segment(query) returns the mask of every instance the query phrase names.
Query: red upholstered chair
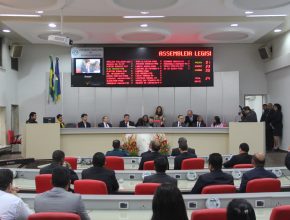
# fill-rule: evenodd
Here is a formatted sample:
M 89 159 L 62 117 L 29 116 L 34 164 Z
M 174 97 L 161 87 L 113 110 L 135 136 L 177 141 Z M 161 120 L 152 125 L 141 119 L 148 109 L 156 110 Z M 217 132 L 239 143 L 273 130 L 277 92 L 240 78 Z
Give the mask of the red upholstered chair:
M 221 208 L 219 209 L 204 209 L 193 211 L 191 215 L 191 220 L 227 220 L 227 215 L 226 210 L 225 208 Z
M 8 129 L 7 134 L 8 144 L 12 146 L 16 144 L 21 144 L 21 140 L 20 136 L 22 135 L 15 135 L 14 132 L 15 131 L 9 130 Z
M 279 179 L 269 178 L 261 178 L 259 179 L 250 180 L 247 184 L 246 189 L 247 194 L 248 193 L 252 193 L 267 192 L 280 192 L 281 188 L 281 183 Z
M 41 212 L 43 213 L 39 213 L 31 214 L 28 218 L 28 220 L 80 220 L 80 216 L 76 214 L 72 213 L 58 212 Z
M 153 159 L 152 161 L 148 161 L 144 162 L 143 169 L 144 170 L 154 170 L 155 168 Z
M 135 186 L 135 195 L 152 195 L 154 194 L 156 190 L 160 185 L 159 183 L 140 183 Z
M 106 156 L 106 162 L 105 167 L 112 170 L 124 170 L 124 161 L 122 157 L 112 156 Z
M 72 169 L 73 170 L 77 170 L 77 158 L 75 157 L 65 157 L 65 159 L 64 160 L 70 164 Z
M 103 195 L 108 194 L 107 188 L 106 184 L 102 181 L 94 180 L 90 180 L 84 179 L 86 180 L 76 180 L 74 183 L 74 191 L 75 193 L 86 194 L 94 194 Z
M 52 174 L 42 174 L 35 176 L 36 193 L 42 193 L 49 190 L 53 188 L 52 183 Z
M 205 160 L 202 158 L 188 158 L 190 159 L 186 159 L 182 161 L 182 163 L 181 170 L 185 170 L 200 169 L 204 169 Z
M 290 205 L 282 205 L 284 206 L 280 206 L 273 208 L 270 216 L 270 220 L 284 220 L 289 219 L 290 213 Z
M 236 193 L 236 189 L 234 185 L 211 185 L 204 187 L 202 190 L 201 194 L 217 194 L 232 193 Z
M 241 169 L 246 168 L 254 168 L 253 164 L 237 164 L 233 166 L 233 168 L 237 168 Z

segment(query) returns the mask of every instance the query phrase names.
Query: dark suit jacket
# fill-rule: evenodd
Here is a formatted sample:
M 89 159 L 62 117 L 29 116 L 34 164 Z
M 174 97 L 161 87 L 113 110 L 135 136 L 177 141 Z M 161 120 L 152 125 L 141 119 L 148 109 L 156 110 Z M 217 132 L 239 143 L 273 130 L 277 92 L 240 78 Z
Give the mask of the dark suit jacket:
M 51 164 L 40 169 L 40 174 L 52 174 L 53 169 L 59 166 L 62 166 L 56 163 L 51 163 Z M 71 183 L 73 184 L 75 180 L 78 180 L 78 176 L 77 175 L 73 170 L 69 169 L 68 169 L 70 173 L 70 175 Z
M 234 185 L 234 181 L 232 176 L 229 174 L 225 173 L 221 170 L 217 170 L 209 173 L 204 174 L 200 176 L 199 177 L 196 182 L 191 192 L 191 193 L 196 194 L 200 194 L 202 191 L 203 187 L 210 185 L 227 184 Z
M 174 178 L 170 176 L 165 173 L 159 173 L 158 171 L 158 173 L 148 176 L 145 177 L 143 181 L 143 183 L 169 183 L 174 185 L 177 186 L 177 179 Z
M 90 167 L 90 168 L 83 170 L 81 174 L 82 175 L 82 179 L 90 179 L 97 180 L 105 182 L 107 187 L 108 193 L 112 193 L 116 192 L 119 188 L 119 185 L 116 178 L 115 173 L 113 170 L 111 170 L 101 167 Z
M 129 156 L 128 152 L 125 151 L 121 149 L 113 149 L 112 151 L 108 151 L 106 152 L 106 156 L 115 156 L 124 157 Z
M 192 154 L 188 152 L 183 152 L 185 153 L 182 153 L 179 155 L 175 157 L 174 162 L 174 170 L 179 170 L 181 169 L 182 161 L 185 159 L 193 158 L 197 158 L 196 154 Z
M 150 154 L 152 152 L 149 150 L 145 152 L 143 152 L 140 156 L 142 157 L 147 154 Z
M 285 165 L 289 171 L 290 169 L 290 152 L 288 152 L 285 158 Z
M 85 126 L 83 122 L 82 121 L 78 123 L 78 128 L 85 128 Z M 91 125 L 88 121 L 86 124 L 86 128 L 90 128 L 91 126 Z
M 120 127 L 127 127 L 127 124 L 126 126 L 125 121 L 120 121 L 119 126 Z M 135 126 L 134 122 L 130 121 L 129 122 L 129 126 Z
M 206 127 L 206 125 L 204 121 L 200 122 L 200 127 Z M 197 127 L 197 122 L 195 122 L 193 126 L 193 127 Z
M 198 115 L 193 114 L 193 116 L 192 117 L 186 116 L 185 119 L 185 123 L 187 127 L 194 127 L 194 123 L 195 125 L 197 120 Z
M 166 160 L 168 160 L 167 156 L 163 155 L 162 155 L 158 152 L 151 152 L 149 153 L 143 154 L 143 155 L 140 162 L 139 166 L 139 170 L 143 170 L 144 162 L 148 161 L 152 161 L 157 158 L 162 157 L 166 158 Z
M 176 156 L 180 155 L 180 151 L 178 147 L 173 149 L 172 148 L 171 156 Z M 195 149 L 191 148 L 188 148 L 188 153 L 193 154 L 195 154 Z
M 247 153 L 243 153 L 236 155 L 232 156 L 232 158 L 228 161 L 223 164 L 225 168 L 230 168 L 237 164 L 251 164 L 252 162 L 252 155 L 250 155 Z
M 172 127 L 177 127 L 178 125 L 178 121 L 172 123 Z M 181 123 L 181 127 L 186 127 L 186 124 L 185 123 Z
M 98 124 L 98 127 L 104 127 L 104 123 L 102 122 Z M 110 126 L 108 127 L 112 127 L 112 124 L 110 123 L 106 123 Z
M 253 169 L 244 173 L 241 180 L 240 188 L 240 192 L 245 192 L 248 181 L 255 179 L 264 178 L 277 178 L 276 175 L 271 172 L 264 169 L 264 167 L 257 167 Z

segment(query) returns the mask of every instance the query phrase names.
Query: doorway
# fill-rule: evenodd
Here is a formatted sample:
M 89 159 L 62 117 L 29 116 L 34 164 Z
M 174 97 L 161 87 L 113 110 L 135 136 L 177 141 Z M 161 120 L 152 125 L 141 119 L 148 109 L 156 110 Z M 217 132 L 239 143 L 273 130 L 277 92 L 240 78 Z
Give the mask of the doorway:
M 0 147 L 2 147 L 6 146 L 6 107 L 0 106 Z
M 14 131 L 15 134 L 19 134 L 19 106 L 17 105 L 11 105 L 11 130 Z
M 245 106 L 249 106 L 250 108 L 256 112 L 257 118 L 259 122 L 262 115 L 263 111 L 262 106 L 265 102 L 266 104 L 266 96 L 264 95 L 245 95 L 245 100 L 244 98 L 245 104 Z

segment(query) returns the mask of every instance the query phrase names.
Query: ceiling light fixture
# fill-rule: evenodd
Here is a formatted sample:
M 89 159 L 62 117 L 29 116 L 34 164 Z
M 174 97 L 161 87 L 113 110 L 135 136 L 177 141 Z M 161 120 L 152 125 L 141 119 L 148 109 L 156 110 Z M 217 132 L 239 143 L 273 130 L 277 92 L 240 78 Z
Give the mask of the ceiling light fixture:
M 279 29 L 275 29 L 274 32 L 277 33 L 281 32 L 283 30 Z
M 234 23 L 229 26 L 233 27 L 238 27 L 238 24 Z
M 137 19 L 152 18 L 163 18 L 166 16 L 152 16 L 146 15 L 148 16 L 123 16 L 123 18 L 132 19 Z
M 0 14 L 0 17 L 39 17 L 42 15 L 36 14 Z
M 148 27 L 148 24 L 142 24 L 139 26 L 143 28 Z
M 8 33 L 12 32 L 11 31 L 7 29 L 3 29 L 2 32 Z
M 35 12 L 38 14 L 43 14 L 45 12 L 42 10 L 40 10 Z
M 54 23 L 49 23 L 48 26 L 52 28 L 55 28 L 57 25 Z
M 273 15 L 269 14 L 268 15 L 264 14 L 266 15 L 248 15 L 245 17 L 285 17 L 288 15 L 284 14 L 271 14 Z
M 151 12 L 145 11 L 141 11 L 140 13 L 144 15 L 146 15 L 150 13 Z
M 245 14 L 250 15 L 248 14 L 253 14 L 255 12 L 251 11 L 245 11 Z

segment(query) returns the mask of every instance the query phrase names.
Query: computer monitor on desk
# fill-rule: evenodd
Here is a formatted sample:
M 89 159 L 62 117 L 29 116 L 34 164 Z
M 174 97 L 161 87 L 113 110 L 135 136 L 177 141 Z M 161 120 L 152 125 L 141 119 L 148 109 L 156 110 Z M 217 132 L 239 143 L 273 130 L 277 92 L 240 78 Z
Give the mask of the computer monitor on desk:
M 55 117 L 43 117 L 43 123 L 55 123 Z

